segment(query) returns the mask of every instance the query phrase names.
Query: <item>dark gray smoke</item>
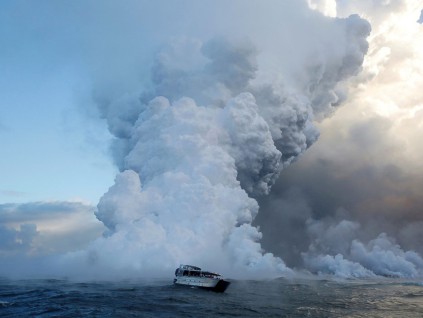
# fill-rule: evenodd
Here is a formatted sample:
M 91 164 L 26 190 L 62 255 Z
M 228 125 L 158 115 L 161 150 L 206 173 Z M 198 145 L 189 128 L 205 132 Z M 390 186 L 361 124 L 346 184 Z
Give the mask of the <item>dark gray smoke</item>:
M 379 249 L 387 252 L 391 251 L 399 260 L 403 260 L 403 253 L 414 251 L 422 256 L 423 252 L 422 245 L 423 237 L 419 229 L 423 224 L 423 218 L 418 208 L 423 202 L 417 189 L 423 186 L 421 175 L 412 175 L 401 167 L 390 164 L 384 165 L 382 160 L 371 165 L 362 163 L 357 167 L 348 168 L 332 160 L 314 158 L 301 160 L 284 171 L 273 188 L 269 197 L 262 197 L 259 203 L 261 208 L 256 221 L 264 233 L 263 244 L 264 248 L 282 256 L 289 266 L 301 267 L 310 265 L 312 259 L 310 255 L 340 255 L 361 264 L 367 264 L 366 269 L 378 274 L 393 276 L 416 276 L 421 267 L 421 258 L 415 254 L 417 261 L 391 271 L 387 270 L 396 263 L 386 261 L 385 266 L 372 264 L 362 256 L 357 256 L 358 242 L 368 242 L 368 253 L 375 250 L 376 242 L 388 242 Z M 365 147 L 364 143 L 371 144 L 376 132 L 374 125 L 366 126 L 361 123 L 359 131 L 362 136 L 357 141 L 357 148 L 348 150 L 359 157 Z M 358 138 L 356 131 L 357 127 L 353 127 L 348 138 Z M 351 146 L 354 142 L 338 138 L 340 145 L 347 144 Z M 343 146 L 336 147 L 330 146 L 334 152 L 342 151 Z M 313 270 L 324 271 L 321 267 L 314 266 Z M 361 274 L 342 273 L 344 276 Z M 367 273 L 360 268 L 360 273 Z
M 421 13 L 414 1 L 399 0 L 386 2 L 350 1 L 336 2 L 331 13 L 338 16 L 345 16 L 352 12 L 360 12 L 370 20 L 372 27 L 369 52 L 364 63 L 364 70 L 351 86 L 346 105 L 337 115 L 321 124 L 322 136 L 318 143 L 295 164 L 285 169 L 272 189 L 270 196 L 259 198 L 260 211 L 255 221 L 264 232 L 263 247 L 283 257 L 289 267 L 307 268 L 314 272 L 349 277 L 383 275 L 388 276 L 413 277 L 422 275 L 423 236 L 419 230 L 423 224 L 421 190 L 423 184 L 420 155 L 421 149 L 417 140 L 421 139 L 422 97 L 419 87 L 423 82 L 421 68 L 423 36 L 420 25 L 415 22 Z M 323 11 L 327 11 L 329 2 L 309 1 Z

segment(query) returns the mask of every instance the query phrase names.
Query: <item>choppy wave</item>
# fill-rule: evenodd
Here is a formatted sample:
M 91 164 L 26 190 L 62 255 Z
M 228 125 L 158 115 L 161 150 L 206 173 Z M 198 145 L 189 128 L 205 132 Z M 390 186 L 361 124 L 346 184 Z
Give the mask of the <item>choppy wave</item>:
M 282 316 L 297 317 L 338 317 L 342 316 L 355 317 L 371 316 L 420 317 L 423 310 L 423 291 L 422 282 L 411 280 L 406 281 L 382 279 L 343 281 L 321 280 L 301 280 L 276 279 L 263 281 L 250 281 L 234 280 L 228 290 L 222 294 L 191 288 L 173 286 L 170 281 L 160 281 L 145 283 L 138 281 L 104 282 L 73 282 L 65 280 L 50 280 L 0 281 L 0 316 L 5 317 L 25 317 L 29 316 L 50 317 L 72 317 L 79 316 L 102 317 L 235 317 L 278 317 Z

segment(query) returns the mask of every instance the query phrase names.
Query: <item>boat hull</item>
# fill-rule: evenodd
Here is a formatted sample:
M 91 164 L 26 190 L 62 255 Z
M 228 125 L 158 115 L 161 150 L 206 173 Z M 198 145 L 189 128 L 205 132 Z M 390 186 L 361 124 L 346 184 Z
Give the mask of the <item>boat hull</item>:
M 216 292 L 224 292 L 230 284 L 230 282 L 223 279 L 219 279 L 199 278 L 194 278 L 178 277 L 174 279 L 174 285 L 193 287 L 209 290 Z
M 222 279 L 216 284 L 216 286 L 211 289 L 212 291 L 217 292 L 224 292 L 230 284 L 230 282 Z

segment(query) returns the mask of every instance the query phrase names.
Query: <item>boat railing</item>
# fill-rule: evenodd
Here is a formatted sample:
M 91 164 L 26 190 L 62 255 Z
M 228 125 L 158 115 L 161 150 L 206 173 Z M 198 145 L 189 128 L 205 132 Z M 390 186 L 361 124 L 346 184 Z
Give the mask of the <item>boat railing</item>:
M 201 271 L 201 268 L 195 266 L 189 265 L 180 265 L 180 267 L 179 268 L 183 270 Z

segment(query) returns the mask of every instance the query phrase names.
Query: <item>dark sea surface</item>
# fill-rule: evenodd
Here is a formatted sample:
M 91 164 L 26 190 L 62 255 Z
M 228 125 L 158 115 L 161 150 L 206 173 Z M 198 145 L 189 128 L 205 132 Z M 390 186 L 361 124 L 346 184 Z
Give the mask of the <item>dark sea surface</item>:
M 233 281 L 225 293 L 219 293 L 193 288 L 174 286 L 171 281 L 157 281 L 148 283 L 133 281 L 109 282 L 76 282 L 65 280 L 14 280 L 0 279 L 0 317 L 423 317 L 423 283 L 419 281 L 377 280 L 365 281 L 297 280 L 278 279 L 269 281 Z

